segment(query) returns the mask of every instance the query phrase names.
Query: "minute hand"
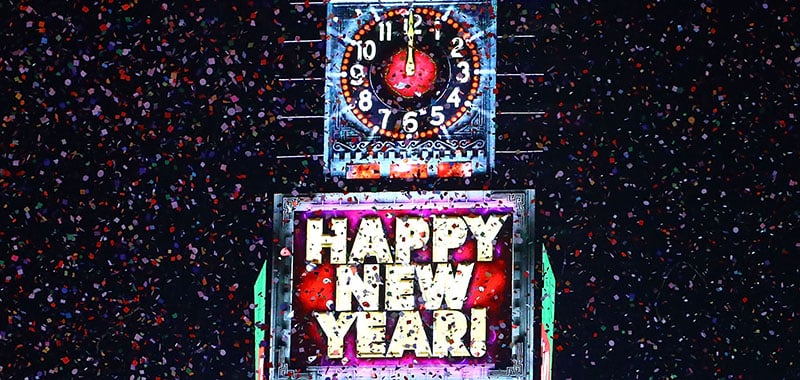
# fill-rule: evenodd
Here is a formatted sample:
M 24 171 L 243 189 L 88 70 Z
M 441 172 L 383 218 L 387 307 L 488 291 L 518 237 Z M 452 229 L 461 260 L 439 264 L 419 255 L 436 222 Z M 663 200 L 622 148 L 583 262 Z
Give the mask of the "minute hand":
M 406 76 L 413 76 L 415 72 L 414 47 L 414 38 L 416 33 L 414 27 L 413 17 L 413 13 L 409 12 L 409 16 L 407 20 L 408 27 L 406 31 L 407 39 L 407 55 L 406 59 L 405 72 Z

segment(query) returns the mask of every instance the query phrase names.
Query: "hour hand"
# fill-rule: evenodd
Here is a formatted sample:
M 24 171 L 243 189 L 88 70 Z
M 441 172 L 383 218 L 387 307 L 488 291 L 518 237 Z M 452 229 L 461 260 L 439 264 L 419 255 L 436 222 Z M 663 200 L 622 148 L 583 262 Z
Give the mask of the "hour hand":
M 414 75 L 415 71 L 414 48 L 414 40 L 416 32 L 414 28 L 413 16 L 413 12 L 409 9 L 409 14 L 407 20 L 408 27 L 406 28 L 407 44 L 407 55 L 406 59 L 405 72 L 406 76 L 410 76 Z
M 410 77 L 414 75 L 415 71 L 414 50 L 410 45 L 407 49 L 407 54 L 405 68 L 405 75 Z

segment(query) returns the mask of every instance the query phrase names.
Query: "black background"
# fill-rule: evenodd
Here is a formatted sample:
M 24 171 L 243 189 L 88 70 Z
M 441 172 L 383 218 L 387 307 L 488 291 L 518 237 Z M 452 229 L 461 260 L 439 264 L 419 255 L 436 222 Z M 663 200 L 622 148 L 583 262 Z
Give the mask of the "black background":
M 353 182 L 325 177 L 322 167 L 322 119 L 284 119 L 292 115 L 322 115 L 322 81 L 279 80 L 323 76 L 324 42 L 286 43 L 296 39 L 318 39 L 325 28 L 325 6 L 296 7 L 277 1 L 136 3 L 117 0 L 98 2 L 3 2 L 0 6 L 2 24 L 0 126 L 0 282 L 0 377 L 12 379 L 89 377 L 108 378 L 245 378 L 252 375 L 252 285 L 259 267 L 272 251 L 271 193 L 291 192 L 537 188 L 537 236 L 552 255 L 558 286 L 554 378 L 798 378 L 799 245 L 798 76 L 800 53 L 796 5 L 791 1 L 498 2 L 498 73 L 545 73 L 540 76 L 498 77 L 497 147 L 500 152 L 490 177 L 420 182 Z M 546 111 L 541 117 L 501 112 Z

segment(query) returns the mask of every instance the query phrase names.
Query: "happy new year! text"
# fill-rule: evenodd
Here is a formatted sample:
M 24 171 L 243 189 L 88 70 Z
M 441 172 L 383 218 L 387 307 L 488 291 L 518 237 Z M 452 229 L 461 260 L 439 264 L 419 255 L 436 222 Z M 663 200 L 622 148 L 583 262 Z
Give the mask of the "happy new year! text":
M 313 316 L 326 337 L 328 358 L 337 359 L 346 356 L 346 335 L 355 325 L 355 354 L 361 358 L 399 358 L 407 351 L 412 351 L 416 357 L 483 357 L 486 353 L 487 310 L 479 307 L 467 308 L 464 303 L 475 273 L 475 262 L 491 262 L 494 257 L 497 236 L 510 215 L 503 213 L 490 213 L 486 215 L 434 215 L 426 217 L 413 215 L 394 218 L 393 233 L 387 235 L 383 220 L 377 216 L 361 217 L 355 236 L 348 236 L 348 218 L 309 218 L 306 223 L 306 261 L 312 264 L 331 263 L 335 268 L 335 293 L 326 311 L 314 311 Z M 474 261 L 451 262 L 451 250 L 463 247 L 469 240 L 474 240 Z M 427 260 L 411 259 L 415 251 L 431 248 Z M 386 334 L 393 327 L 390 335 Z

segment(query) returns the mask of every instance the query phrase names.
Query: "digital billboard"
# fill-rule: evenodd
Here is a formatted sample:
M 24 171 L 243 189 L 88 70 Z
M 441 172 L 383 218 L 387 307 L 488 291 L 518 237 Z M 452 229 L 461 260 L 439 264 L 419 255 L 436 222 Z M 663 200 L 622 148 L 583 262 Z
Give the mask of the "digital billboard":
M 538 357 L 535 321 L 533 229 L 534 191 L 443 191 L 439 192 L 319 194 L 307 197 L 275 195 L 275 251 L 271 265 L 270 311 L 268 349 L 264 349 L 270 379 L 379 378 L 404 374 L 416 376 L 453 376 L 457 378 L 532 378 Z

